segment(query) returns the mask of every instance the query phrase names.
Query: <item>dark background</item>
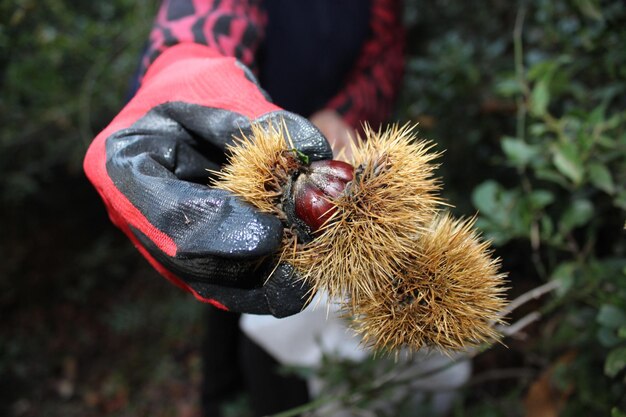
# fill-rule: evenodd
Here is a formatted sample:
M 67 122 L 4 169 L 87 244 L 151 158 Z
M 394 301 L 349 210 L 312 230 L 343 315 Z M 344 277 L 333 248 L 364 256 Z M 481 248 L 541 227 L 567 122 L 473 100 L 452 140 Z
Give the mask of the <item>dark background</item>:
M 549 281 L 559 282 L 560 289 L 515 311 L 511 321 L 537 310 L 543 317 L 521 333 L 475 358 L 476 374 L 461 394 L 452 414 L 456 416 L 597 415 L 625 416 L 626 312 L 626 111 L 626 7 L 622 1 L 571 0 L 514 2 L 503 0 L 478 2 L 407 0 L 405 18 L 409 31 L 407 72 L 395 119 L 420 123 L 420 136 L 435 141 L 439 150 L 445 150 L 439 171 L 456 215 L 470 216 L 479 211 L 479 226 L 493 243 L 509 274 L 510 298 Z M 103 206 L 81 171 L 82 157 L 91 140 L 121 108 L 158 4 L 153 0 L 118 0 L 107 2 L 48 0 L 0 1 L 0 414 L 12 416 L 155 415 L 197 415 L 203 306 L 156 275 L 108 220 Z M 324 375 L 334 375 L 335 384 L 346 384 L 366 368 L 346 367 L 330 361 Z M 232 404 L 232 416 L 246 416 L 244 399 Z M 402 409 L 389 415 L 415 415 L 417 410 Z M 355 407 L 368 408 L 369 397 Z

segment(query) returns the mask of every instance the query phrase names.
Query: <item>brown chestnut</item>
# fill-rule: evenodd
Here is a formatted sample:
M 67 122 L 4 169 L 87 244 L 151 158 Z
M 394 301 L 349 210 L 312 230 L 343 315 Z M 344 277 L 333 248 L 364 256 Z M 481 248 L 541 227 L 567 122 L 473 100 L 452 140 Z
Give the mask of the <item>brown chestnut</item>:
M 295 214 L 314 232 L 318 231 L 337 209 L 330 200 L 338 197 L 343 193 L 347 183 L 353 180 L 354 174 L 353 166 L 345 162 L 334 160 L 315 161 L 302 171 L 293 184 L 293 193 L 295 208 Z

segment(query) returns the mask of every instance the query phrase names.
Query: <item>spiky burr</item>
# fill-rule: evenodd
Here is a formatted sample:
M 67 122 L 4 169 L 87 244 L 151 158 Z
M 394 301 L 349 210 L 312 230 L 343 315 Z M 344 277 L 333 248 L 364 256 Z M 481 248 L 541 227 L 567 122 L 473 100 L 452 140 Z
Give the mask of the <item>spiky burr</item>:
M 370 129 L 365 130 L 366 137 L 362 147 L 353 149 L 355 170 L 354 178 L 342 195 L 331 202 L 338 208 L 331 221 L 327 223 L 321 235 L 308 244 L 298 248 L 288 259 L 315 288 L 327 290 L 332 298 L 356 300 L 365 295 L 371 296 L 393 279 L 393 270 L 407 262 L 407 255 L 413 247 L 415 234 L 426 227 L 441 202 L 436 193 L 440 187 L 432 175 L 435 167 L 431 162 L 437 157 L 427 142 L 416 143 L 411 128 L 394 126 L 390 130 L 377 132 Z
M 493 259 L 487 243 L 480 240 L 471 221 L 455 219 L 441 211 L 446 204 L 438 195 L 440 184 L 434 176 L 436 154 L 428 142 L 416 140 L 414 128 L 394 126 L 385 131 L 365 128 L 365 137 L 360 146 L 353 148 L 353 172 L 337 163 L 310 165 L 290 145 L 284 126 L 257 126 L 250 137 L 241 137 L 232 148 L 228 163 L 217 175 L 215 186 L 237 194 L 260 210 L 278 215 L 286 224 L 280 261 L 290 262 L 313 289 L 327 291 L 332 298 L 341 302 L 354 327 L 362 334 L 364 342 L 378 350 L 417 349 L 427 346 L 448 350 L 454 350 L 498 339 L 492 325 L 499 320 L 498 312 L 504 305 L 503 275 L 498 272 L 499 262 Z M 310 213 L 294 218 L 293 214 L 315 206 L 315 220 Z M 315 205 L 302 199 L 317 198 Z M 326 193 L 311 189 L 311 183 Z
M 496 340 L 498 335 L 493 326 L 505 304 L 502 285 L 504 274 L 499 273 L 499 260 L 493 258 L 487 242 L 481 241 L 477 233 L 473 230 L 474 220 L 456 220 L 446 213 L 439 213 L 427 229 L 415 237 L 408 264 L 397 268 L 393 280 L 385 280 L 385 284 L 371 297 L 360 297 L 353 310 L 355 330 L 363 335 L 363 342 L 379 350 L 393 351 L 403 346 L 408 346 L 414 349 L 422 347 L 436 347 L 446 350 L 458 350 Z
M 297 151 L 291 145 L 285 127 L 279 124 L 268 123 L 268 125 L 252 124 L 250 137 L 243 135 L 234 138 L 235 144 L 228 147 L 229 153 L 228 162 L 221 171 L 215 172 L 218 180 L 213 183 L 215 187 L 226 190 L 238 195 L 261 211 L 275 214 L 284 219 L 284 215 L 281 205 L 285 186 L 302 164 L 299 160 Z

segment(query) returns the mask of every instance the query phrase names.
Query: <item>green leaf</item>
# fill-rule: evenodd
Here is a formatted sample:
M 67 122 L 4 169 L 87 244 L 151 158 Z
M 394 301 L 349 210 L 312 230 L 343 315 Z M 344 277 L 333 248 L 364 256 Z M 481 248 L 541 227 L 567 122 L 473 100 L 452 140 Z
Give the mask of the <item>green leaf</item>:
M 531 207 L 535 210 L 539 210 L 551 204 L 554 200 L 554 195 L 550 191 L 544 190 L 534 190 L 528 197 L 529 203 L 530 201 Z
M 548 80 L 544 78 L 537 82 L 534 87 L 531 93 L 530 108 L 530 112 L 535 116 L 539 117 L 545 115 L 546 113 L 550 98 L 549 87 Z
M 618 337 L 621 339 L 626 339 L 626 326 L 622 326 L 624 327 L 620 327 L 618 331 Z
M 564 188 L 568 188 L 570 183 L 566 178 L 550 166 L 550 167 L 537 168 L 535 173 L 539 179 L 551 182 L 559 185 Z
M 589 165 L 589 177 L 593 185 L 609 194 L 613 194 L 615 191 L 615 187 L 610 171 L 606 167 L 606 166 L 600 163 L 593 163 Z
M 608 304 L 603 304 L 600 309 L 597 315 L 596 319 L 598 323 L 606 327 L 614 329 L 620 328 L 626 325 L 626 313 L 622 310 L 614 305 Z
M 566 143 L 554 148 L 553 159 L 554 166 L 559 170 L 559 172 L 569 178 L 574 184 L 578 185 L 582 182 L 584 170 L 580 156 L 577 151 L 576 147 L 570 143 Z
M 615 206 L 620 208 L 626 210 L 626 190 L 624 190 L 617 194 L 613 201 L 613 203 Z
M 597 21 L 602 21 L 603 19 L 601 8 L 597 1 L 591 0 L 576 0 L 575 3 L 581 12 L 587 17 Z
M 498 208 L 497 195 L 499 192 L 501 187 L 497 182 L 490 180 L 482 183 L 477 187 L 475 189 L 472 194 L 472 200 L 475 207 L 483 214 L 487 216 L 494 216 L 496 211 Z
M 596 337 L 600 344 L 605 347 L 610 348 L 617 346 L 621 341 L 617 336 L 614 330 L 606 327 L 600 327 L 597 332 Z
M 613 407 L 611 411 L 611 417 L 626 417 L 626 413 L 619 410 L 617 407 Z
M 510 161 L 516 166 L 522 168 L 526 166 L 534 158 L 539 154 L 539 149 L 536 147 L 528 144 L 522 140 L 516 138 L 504 137 L 501 143 L 502 149 L 509 161 Z
M 297 149 L 292 149 L 292 150 L 296 155 L 300 162 L 307 166 L 310 164 L 310 160 L 308 155 L 305 154 Z
M 626 367 L 626 346 L 616 348 L 610 351 L 607 357 L 605 362 L 604 371 L 605 375 L 610 377 L 614 377 L 622 370 Z
M 520 204 L 520 200 L 519 193 L 515 190 L 507 191 L 503 189 L 501 185 L 494 181 L 490 180 L 484 182 L 474 189 L 472 196 L 473 205 L 480 211 L 480 216 L 477 222 L 477 226 L 485 233 L 485 237 L 497 245 L 502 244 L 514 237 L 524 235 L 529 228 L 529 226 L 525 224 L 530 216 L 526 216 L 522 215 L 521 211 L 527 210 L 527 204 Z
M 605 116 L 605 106 L 603 105 L 599 105 L 601 106 L 597 106 L 594 110 L 589 113 L 586 119 L 586 121 L 590 126 L 596 125 L 600 123 L 604 120 Z
M 548 128 L 546 124 L 541 122 L 539 123 L 534 123 L 529 126 L 529 133 L 533 136 L 541 136 L 547 132 Z
M 612 137 L 605 134 L 599 134 L 596 139 L 596 143 L 601 146 L 607 149 L 615 149 L 620 144 L 616 143 L 615 138 Z
M 546 240 L 550 240 L 554 231 L 554 225 L 551 218 L 545 215 L 543 216 L 542 216 L 540 220 L 541 230 L 541 235 L 542 239 Z
M 579 227 L 587 223 L 592 217 L 594 210 L 593 206 L 590 201 L 583 199 L 579 199 L 573 201 L 573 202 L 564 213 L 559 224 L 559 231 L 564 234 L 577 227 Z
M 516 96 L 522 92 L 522 87 L 519 81 L 514 77 L 516 76 L 511 76 L 500 81 L 495 84 L 494 89 L 499 96 L 507 98 Z
M 571 262 L 566 262 L 559 265 L 550 276 L 550 281 L 556 281 L 560 283 L 560 285 L 556 292 L 559 297 L 565 295 L 572 286 L 574 281 L 574 274 L 576 265 Z
M 620 112 L 615 114 L 614 114 L 603 122 L 606 130 L 609 130 L 617 128 L 620 125 L 625 114 Z
M 557 69 L 562 65 L 567 63 L 572 60 L 566 55 L 562 55 L 555 59 L 549 59 L 541 61 L 533 65 L 528 71 L 527 75 L 528 79 L 532 81 L 545 80 L 550 80 L 553 76 Z

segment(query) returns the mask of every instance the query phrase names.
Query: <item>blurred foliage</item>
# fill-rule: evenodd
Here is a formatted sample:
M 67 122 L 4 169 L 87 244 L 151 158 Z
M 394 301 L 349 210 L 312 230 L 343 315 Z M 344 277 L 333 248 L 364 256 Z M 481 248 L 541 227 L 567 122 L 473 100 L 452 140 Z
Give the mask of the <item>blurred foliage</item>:
M 518 347 L 526 365 L 541 371 L 558 362 L 565 352 L 574 352 L 574 359 L 550 380 L 567 398 L 560 414 L 571 416 L 604 415 L 626 411 L 626 106 L 626 5 L 623 1 L 565 0 L 553 1 L 539 0 L 522 2 L 491 1 L 481 6 L 454 1 L 408 2 L 417 13 L 407 16 L 415 28 L 405 94 L 399 117 L 422 121 L 422 135 L 433 139 L 445 150 L 442 171 L 447 191 L 459 214 L 472 215 L 478 209 L 478 225 L 493 243 L 510 274 L 513 295 L 530 284 L 557 280 L 560 285 L 555 297 L 536 307 L 544 316 L 531 341 Z M 499 391 L 491 407 L 479 406 L 458 411 L 458 415 L 517 415 L 518 398 Z
M 454 205 L 456 215 L 471 216 L 478 212 L 477 225 L 491 242 L 509 275 L 512 298 L 546 282 L 557 282 L 556 292 L 515 312 L 512 322 L 535 310 L 543 318 L 524 333 L 525 339 L 506 339 L 507 348 L 497 346 L 475 358 L 475 374 L 461 391 L 452 415 L 484 417 L 550 415 L 556 416 L 623 415 L 626 410 L 626 170 L 626 3 L 621 1 L 560 0 L 464 2 L 449 0 L 407 0 L 405 19 L 409 29 L 409 52 L 404 90 L 397 111 L 397 120 L 419 122 L 421 136 L 430 139 L 445 152 L 440 162 L 445 195 Z M 354 415 L 374 409 L 390 390 L 371 391 L 371 382 L 381 378 L 368 362 L 355 368 L 341 361 L 325 365 L 317 374 L 352 395 L 365 394 L 349 404 Z M 346 395 L 334 393 L 325 398 L 330 404 L 345 401 Z M 418 415 L 425 410 L 413 408 L 406 415 Z
M 509 271 L 512 297 L 549 281 L 559 282 L 558 291 L 518 311 L 513 319 L 536 309 L 543 319 L 526 331 L 526 339 L 511 339 L 474 359 L 477 374 L 462 391 L 452 413 L 456 416 L 523 416 L 536 405 L 533 388 L 550 389 L 560 416 L 626 415 L 626 52 L 626 6 L 622 0 L 557 0 L 464 2 L 457 0 L 405 0 L 409 36 L 406 80 L 396 118 L 420 122 L 421 134 L 446 150 L 440 162 L 446 197 L 454 204 L 456 214 L 470 216 L 479 211 L 478 223 Z M 74 0 L 0 0 L 0 247 L 4 256 L 0 268 L 0 414 L 7 415 L 114 415 L 184 415 L 196 401 L 199 372 L 199 337 L 202 307 L 155 276 L 107 220 L 102 204 L 81 173 L 82 157 L 91 138 L 115 115 L 123 103 L 156 9 L 157 0 L 89 2 Z M 357 394 L 380 369 L 368 362 L 359 365 L 328 360 L 321 374 L 330 386 L 355 395 L 354 409 L 366 409 L 390 391 L 370 389 L 364 397 Z M 233 414 L 246 407 L 245 398 L 232 406 Z M 395 415 L 413 415 L 419 410 L 403 408 Z
M 198 404 L 200 369 L 199 350 L 203 307 L 158 278 L 108 220 L 102 204 L 82 173 L 82 159 L 88 143 L 122 107 L 157 8 L 157 0 L 117 0 L 113 2 L 88 2 L 73 0 L 0 0 L 0 246 L 2 253 L 0 272 L 0 415 L 14 416 L 155 415 L 181 415 Z
M 3 204 L 19 204 L 30 198 L 41 198 L 47 185 L 57 181 L 56 172 L 77 174 L 81 168 L 82 157 L 95 132 L 110 120 L 122 103 L 133 72 L 137 66 L 142 47 L 154 16 L 156 1 L 147 1 L 83 2 L 76 0 L 21 0 L 15 1 L 3 0 L 0 5 L 0 122 L 2 127 L 0 139 L 0 185 L 2 189 L 0 196 Z

